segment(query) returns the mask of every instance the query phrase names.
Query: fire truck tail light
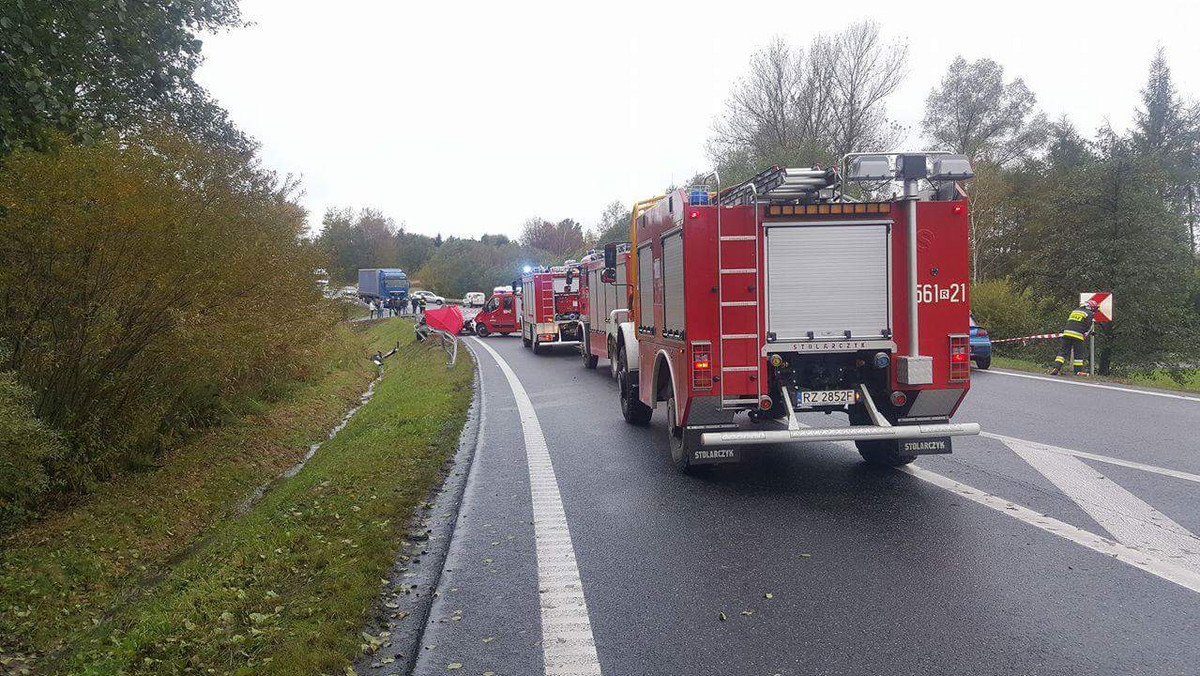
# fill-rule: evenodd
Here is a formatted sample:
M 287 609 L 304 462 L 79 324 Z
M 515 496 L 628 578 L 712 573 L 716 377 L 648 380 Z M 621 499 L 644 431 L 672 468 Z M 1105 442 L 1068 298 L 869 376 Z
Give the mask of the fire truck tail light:
M 767 410 L 771 409 L 773 405 L 773 401 L 771 397 L 765 395 L 760 398 L 758 405 L 761 410 Z
M 691 344 L 692 390 L 711 390 L 713 383 L 713 379 L 711 359 L 711 342 L 695 342 Z
M 890 396 L 890 400 L 893 405 L 897 407 L 901 407 L 907 403 L 907 395 L 901 391 L 893 391 Z
M 969 336 L 961 334 L 950 334 L 949 339 L 949 347 L 950 369 L 949 378 L 950 382 L 966 382 L 970 376 L 970 351 Z

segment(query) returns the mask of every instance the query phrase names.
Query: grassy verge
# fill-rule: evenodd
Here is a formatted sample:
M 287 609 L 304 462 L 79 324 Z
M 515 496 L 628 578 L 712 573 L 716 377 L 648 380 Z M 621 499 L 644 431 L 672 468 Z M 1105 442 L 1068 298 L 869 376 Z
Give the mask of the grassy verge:
M 165 468 L 115 485 L 103 496 L 58 518 L 17 532 L 0 555 L 0 637 L 14 636 L 8 654 L 38 652 L 34 672 L 93 674 L 179 673 L 310 674 L 340 671 L 359 650 L 358 630 L 364 625 L 409 515 L 439 477 L 439 468 L 454 448 L 470 400 L 472 367 L 465 355 L 453 371 L 445 370 L 443 355 L 412 343 L 410 323 L 389 320 L 345 340 L 346 357 L 333 361 L 326 379 L 238 423 L 188 445 Z M 277 484 L 244 515 L 235 510 L 249 491 L 298 460 L 332 426 L 373 375 L 362 356 L 400 341 L 402 352 L 389 360 L 373 400 L 292 479 Z
M 1200 392 L 1200 370 L 1193 370 L 1185 373 L 1183 383 L 1177 380 L 1164 370 L 1157 370 L 1150 373 L 1121 378 L 1109 377 L 1096 377 L 1092 380 L 1120 383 L 1137 386 L 1191 392 Z M 997 367 L 1013 370 L 1035 373 L 1045 373 L 1050 366 L 1027 360 L 1000 356 L 994 354 L 992 364 Z

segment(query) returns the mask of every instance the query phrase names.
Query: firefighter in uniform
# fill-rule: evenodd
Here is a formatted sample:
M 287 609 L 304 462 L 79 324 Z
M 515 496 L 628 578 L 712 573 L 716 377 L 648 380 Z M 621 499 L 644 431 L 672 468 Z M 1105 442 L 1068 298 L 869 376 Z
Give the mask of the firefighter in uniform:
M 1093 317 L 1099 306 L 1099 302 L 1089 298 L 1083 305 L 1071 312 L 1061 334 L 1061 346 L 1058 354 L 1054 360 L 1055 364 L 1049 373 L 1056 375 L 1060 373 L 1067 362 L 1070 358 L 1075 375 L 1085 375 L 1083 355 L 1085 338 L 1093 327 Z

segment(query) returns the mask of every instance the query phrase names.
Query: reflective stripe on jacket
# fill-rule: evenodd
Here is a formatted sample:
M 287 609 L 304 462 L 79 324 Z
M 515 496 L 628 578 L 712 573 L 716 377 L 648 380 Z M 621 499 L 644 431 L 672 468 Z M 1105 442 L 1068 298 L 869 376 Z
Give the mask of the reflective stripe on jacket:
M 1093 316 L 1094 312 L 1090 310 L 1085 306 L 1081 306 L 1070 313 L 1068 320 L 1062 332 L 1064 336 L 1080 340 L 1084 340 L 1091 329 L 1093 324 Z

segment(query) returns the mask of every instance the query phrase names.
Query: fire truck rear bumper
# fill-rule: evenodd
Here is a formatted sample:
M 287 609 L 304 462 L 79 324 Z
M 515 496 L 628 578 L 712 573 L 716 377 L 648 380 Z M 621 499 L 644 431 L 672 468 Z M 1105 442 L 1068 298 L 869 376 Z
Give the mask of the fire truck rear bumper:
M 783 430 L 762 430 L 715 432 L 701 434 L 701 444 L 706 447 L 726 447 L 730 446 L 787 443 L 841 441 L 934 439 L 958 436 L 978 435 L 981 430 L 978 423 L 945 423 L 941 424 L 891 426 L 857 426 L 838 428 L 806 428 Z

